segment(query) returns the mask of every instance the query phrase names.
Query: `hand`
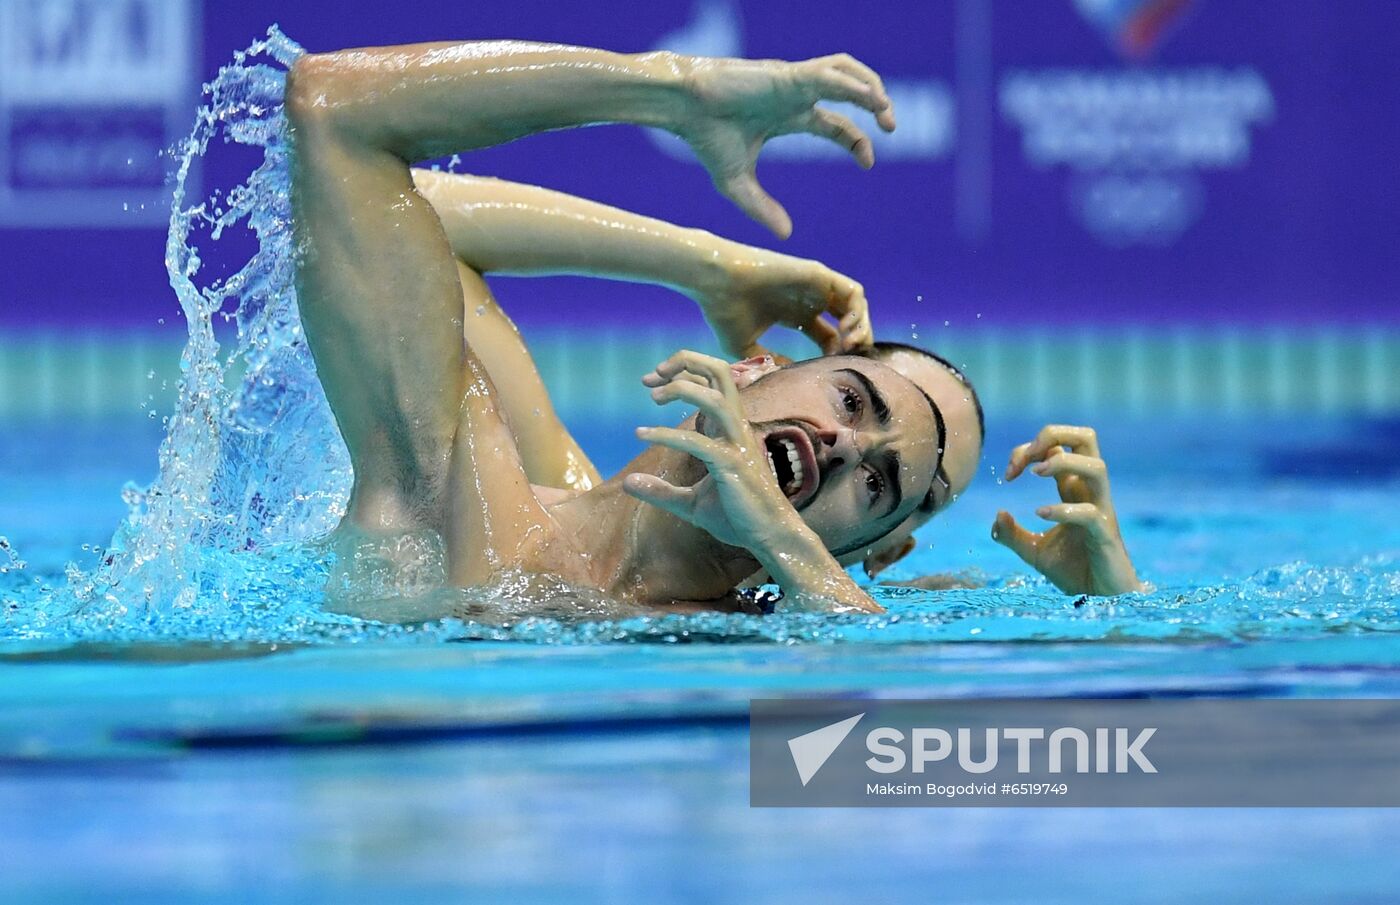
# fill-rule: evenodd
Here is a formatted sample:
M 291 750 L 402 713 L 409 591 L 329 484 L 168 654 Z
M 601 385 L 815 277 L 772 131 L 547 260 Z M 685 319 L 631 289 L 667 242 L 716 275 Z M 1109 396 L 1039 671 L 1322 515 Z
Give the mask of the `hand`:
M 695 430 L 649 427 L 636 430 L 642 440 L 692 455 L 704 464 L 709 474 L 692 487 L 678 487 L 655 475 L 631 474 L 622 481 L 625 492 L 701 528 L 724 544 L 751 550 L 760 557 L 779 543 L 783 528 L 801 520 L 780 487 L 759 438 L 755 437 L 743 416 L 738 392 L 728 362 L 694 352 L 681 350 L 657 366 L 656 370 L 642 379 L 659 405 L 681 400 L 698 408 L 705 416 L 707 430 L 719 436 L 710 436 Z
M 843 354 L 864 351 L 874 342 L 867 303 L 862 285 L 814 261 L 742 246 L 718 270 L 716 279 L 692 293 L 725 352 L 738 359 L 768 354 L 758 341 L 772 325 L 785 325 L 803 332 L 827 354 Z M 829 314 L 837 320 L 834 326 L 822 317 Z
M 809 133 L 824 137 L 848 149 L 857 162 L 867 169 L 874 165 L 871 139 L 846 116 L 816 105 L 821 100 L 853 103 L 875 114 L 878 124 L 887 132 L 896 128 L 893 107 L 878 76 L 871 69 L 845 53 L 794 63 L 772 60 L 751 60 L 720 58 L 690 58 L 686 80 L 690 105 L 672 130 L 690 144 L 719 191 L 741 208 L 744 212 L 783 239 L 791 235 L 792 223 L 784 208 L 762 189 L 755 176 L 756 159 L 763 143 L 774 136 L 795 133 Z
M 791 605 L 840 612 L 884 612 L 847 574 L 826 549 L 817 535 L 803 522 L 779 486 L 762 444 L 745 420 L 730 365 L 718 359 L 681 350 L 642 379 L 659 405 L 679 400 L 697 406 L 706 418 L 706 432 L 665 428 L 638 428 L 639 438 L 694 456 L 705 465 L 708 475 L 692 487 L 678 487 L 657 476 L 634 473 L 623 479 L 624 490 L 630 495 L 666 511 L 708 532 L 722 543 L 750 551 L 764 569 L 790 593 Z
M 1059 524 L 1042 534 L 1023 529 L 1007 511 L 999 512 L 992 533 L 993 539 L 1012 550 L 1065 593 L 1107 596 L 1144 591 L 1125 548 L 1111 499 L 1106 465 L 1101 457 L 1095 433 L 1091 428 L 1053 425 L 1042 429 L 1036 439 L 1013 450 L 1005 476 L 1007 482 L 1016 479 L 1032 462 L 1035 475 L 1054 476 L 1062 503 L 1039 508 L 1036 515 Z

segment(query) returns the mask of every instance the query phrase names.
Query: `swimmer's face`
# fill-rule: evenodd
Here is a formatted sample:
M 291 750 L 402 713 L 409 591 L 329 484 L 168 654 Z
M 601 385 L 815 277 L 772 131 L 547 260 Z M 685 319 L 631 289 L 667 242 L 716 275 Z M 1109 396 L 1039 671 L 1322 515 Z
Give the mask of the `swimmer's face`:
M 983 439 L 977 407 L 971 392 L 961 379 L 938 361 L 928 356 L 896 348 L 882 357 L 881 362 L 908 378 L 937 404 L 944 418 L 947 438 L 943 458 L 943 480 L 935 481 L 930 505 L 916 510 L 894 531 L 878 543 L 864 560 L 867 572 L 873 576 L 912 550 L 914 532 L 963 493 L 974 477 L 981 454 Z
M 928 493 L 940 461 L 935 418 L 928 398 L 909 380 L 883 364 L 860 357 L 836 356 L 812 360 L 771 371 L 740 390 L 746 418 L 762 441 L 780 486 L 808 524 L 834 553 L 861 551 L 908 518 Z

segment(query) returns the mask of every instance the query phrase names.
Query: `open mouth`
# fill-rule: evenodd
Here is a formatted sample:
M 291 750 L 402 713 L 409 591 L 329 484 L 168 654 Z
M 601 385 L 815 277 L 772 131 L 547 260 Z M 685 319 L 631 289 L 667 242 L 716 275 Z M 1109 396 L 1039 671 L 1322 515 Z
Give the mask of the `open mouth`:
M 820 475 L 812 442 L 807 432 L 798 427 L 782 427 L 767 434 L 763 441 L 769 464 L 783 492 L 795 506 L 800 506 L 814 496 L 820 484 Z

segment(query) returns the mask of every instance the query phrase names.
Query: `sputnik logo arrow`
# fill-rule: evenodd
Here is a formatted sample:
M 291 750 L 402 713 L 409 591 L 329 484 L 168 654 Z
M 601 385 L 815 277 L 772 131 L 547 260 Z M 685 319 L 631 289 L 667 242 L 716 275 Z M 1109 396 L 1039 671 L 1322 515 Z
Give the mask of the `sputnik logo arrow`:
M 862 712 L 854 716 L 788 740 L 788 745 L 802 784 L 805 787 L 813 776 L 817 773 L 866 713 Z

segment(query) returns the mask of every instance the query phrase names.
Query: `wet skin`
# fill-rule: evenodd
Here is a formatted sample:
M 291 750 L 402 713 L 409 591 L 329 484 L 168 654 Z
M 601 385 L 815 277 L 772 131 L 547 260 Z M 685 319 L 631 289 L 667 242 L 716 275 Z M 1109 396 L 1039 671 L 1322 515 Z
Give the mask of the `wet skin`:
M 293 206 L 302 322 L 333 412 L 349 449 L 356 477 L 343 529 L 361 545 L 349 561 L 375 561 L 393 573 L 397 551 L 412 548 L 409 566 L 430 577 L 438 559 L 450 584 L 479 585 L 506 570 L 551 573 L 622 597 L 646 602 L 720 596 L 758 564 L 800 596 L 839 608 L 878 609 L 829 556 L 823 538 L 859 541 L 860 519 L 897 523 L 927 490 L 937 453 L 928 440 L 932 416 L 912 385 L 890 371 L 856 363 L 841 381 L 804 380 L 798 371 L 739 397 L 724 365 L 695 358 L 689 365 L 708 378 L 711 397 L 697 402 L 688 389 L 656 388 L 697 405 L 724 428 L 722 440 L 691 432 L 653 435 L 661 449 L 647 461 L 655 478 L 695 456 L 709 473 L 688 492 L 694 501 L 714 487 L 716 506 L 674 506 L 659 487 L 611 482 L 553 506 L 537 493 L 489 369 L 464 332 L 465 311 L 488 296 L 463 269 L 437 213 L 418 189 L 409 164 L 416 159 L 508 141 L 538 131 L 615 120 L 669 128 L 690 143 L 726 195 L 782 236 L 791 229 L 785 213 L 757 184 L 752 166 L 764 139 L 787 132 L 809 131 L 845 145 L 864 166 L 873 162 L 867 138 L 844 117 L 813 105 L 823 99 L 855 102 L 892 130 L 893 112 L 876 75 L 845 55 L 795 63 L 700 59 L 664 53 L 632 56 L 555 45 L 486 43 L 358 50 L 299 58 L 288 79 L 287 110 L 293 133 Z M 786 440 L 810 473 L 796 486 L 814 526 L 797 517 L 746 420 L 789 420 Z M 860 335 L 863 301 L 828 332 Z M 752 326 L 718 318 L 737 343 Z M 893 398 L 876 405 L 876 395 L 853 386 L 862 378 Z M 833 304 L 852 292 L 834 284 Z
M 561 499 L 556 488 L 596 486 L 597 476 L 576 446 L 541 443 L 550 419 L 517 417 L 537 387 L 504 392 L 497 385 L 524 348 L 506 319 L 494 339 L 472 328 L 465 311 L 498 312 L 481 274 L 509 271 L 587 273 L 670 284 L 699 302 L 723 347 L 752 354 L 764 329 L 780 322 L 807 331 L 828 354 L 870 343 L 868 312 L 860 285 L 813 263 L 715 241 L 716 238 L 526 187 L 496 187 L 493 201 L 444 204 L 471 180 L 425 178 L 411 169 L 413 160 L 490 146 L 541 131 L 603 122 L 632 122 L 672 131 L 689 143 L 720 190 L 748 214 L 785 238 L 792 222 L 758 184 L 753 168 L 759 150 L 769 137 L 808 131 L 844 146 L 866 168 L 874 163 L 869 139 L 847 118 L 816 104 L 844 100 L 870 111 L 884 130 L 894 129 L 893 110 L 877 75 L 845 54 L 796 63 L 695 58 L 664 52 L 630 55 L 526 42 L 431 44 L 302 56 L 293 67 L 286 90 L 293 145 L 293 224 L 297 240 L 301 322 L 356 474 L 342 532 L 365 544 L 366 559 L 449 583 L 479 585 L 505 570 L 546 572 L 635 601 L 716 600 L 758 567 L 802 600 L 831 608 L 876 611 L 880 608 L 846 575 L 829 551 L 871 553 L 870 546 L 909 518 L 930 489 L 941 464 L 944 477 L 931 508 L 945 506 L 971 468 L 939 457 L 935 408 L 895 372 L 871 364 L 828 365 L 802 380 L 802 367 L 776 373 L 741 396 L 727 365 L 690 352 L 658 368 L 658 402 L 683 401 L 700 407 L 705 431 L 650 429 L 645 437 L 659 447 L 640 457 L 627 475 Z M 1075 520 L 1065 532 L 1002 531 L 998 537 L 1066 589 L 1087 581 L 1094 589 L 1126 587 L 1130 575 L 1096 456 L 1074 452 L 1053 437 L 1017 453 L 1055 476 L 1070 507 L 1046 507 L 1051 520 Z M 531 233 L 548 219 L 550 240 Z
M 739 390 L 744 416 L 763 452 L 762 458 L 785 497 L 830 550 L 846 550 L 870 545 L 904 520 L 929 491 L 940 460 L 930 402 L 914 383 L 881 363 L 857 356 L 830 356 L 772 370 Z M 704 478 L 704 468 L 698 461 L 687 456 L 672 473 L 674 483 L 692 485 Z M 701 412 L 680 426 L 718 437 L 718 429 Z M 659 402 L 672 401 L 669 393 L 652 391 Z

